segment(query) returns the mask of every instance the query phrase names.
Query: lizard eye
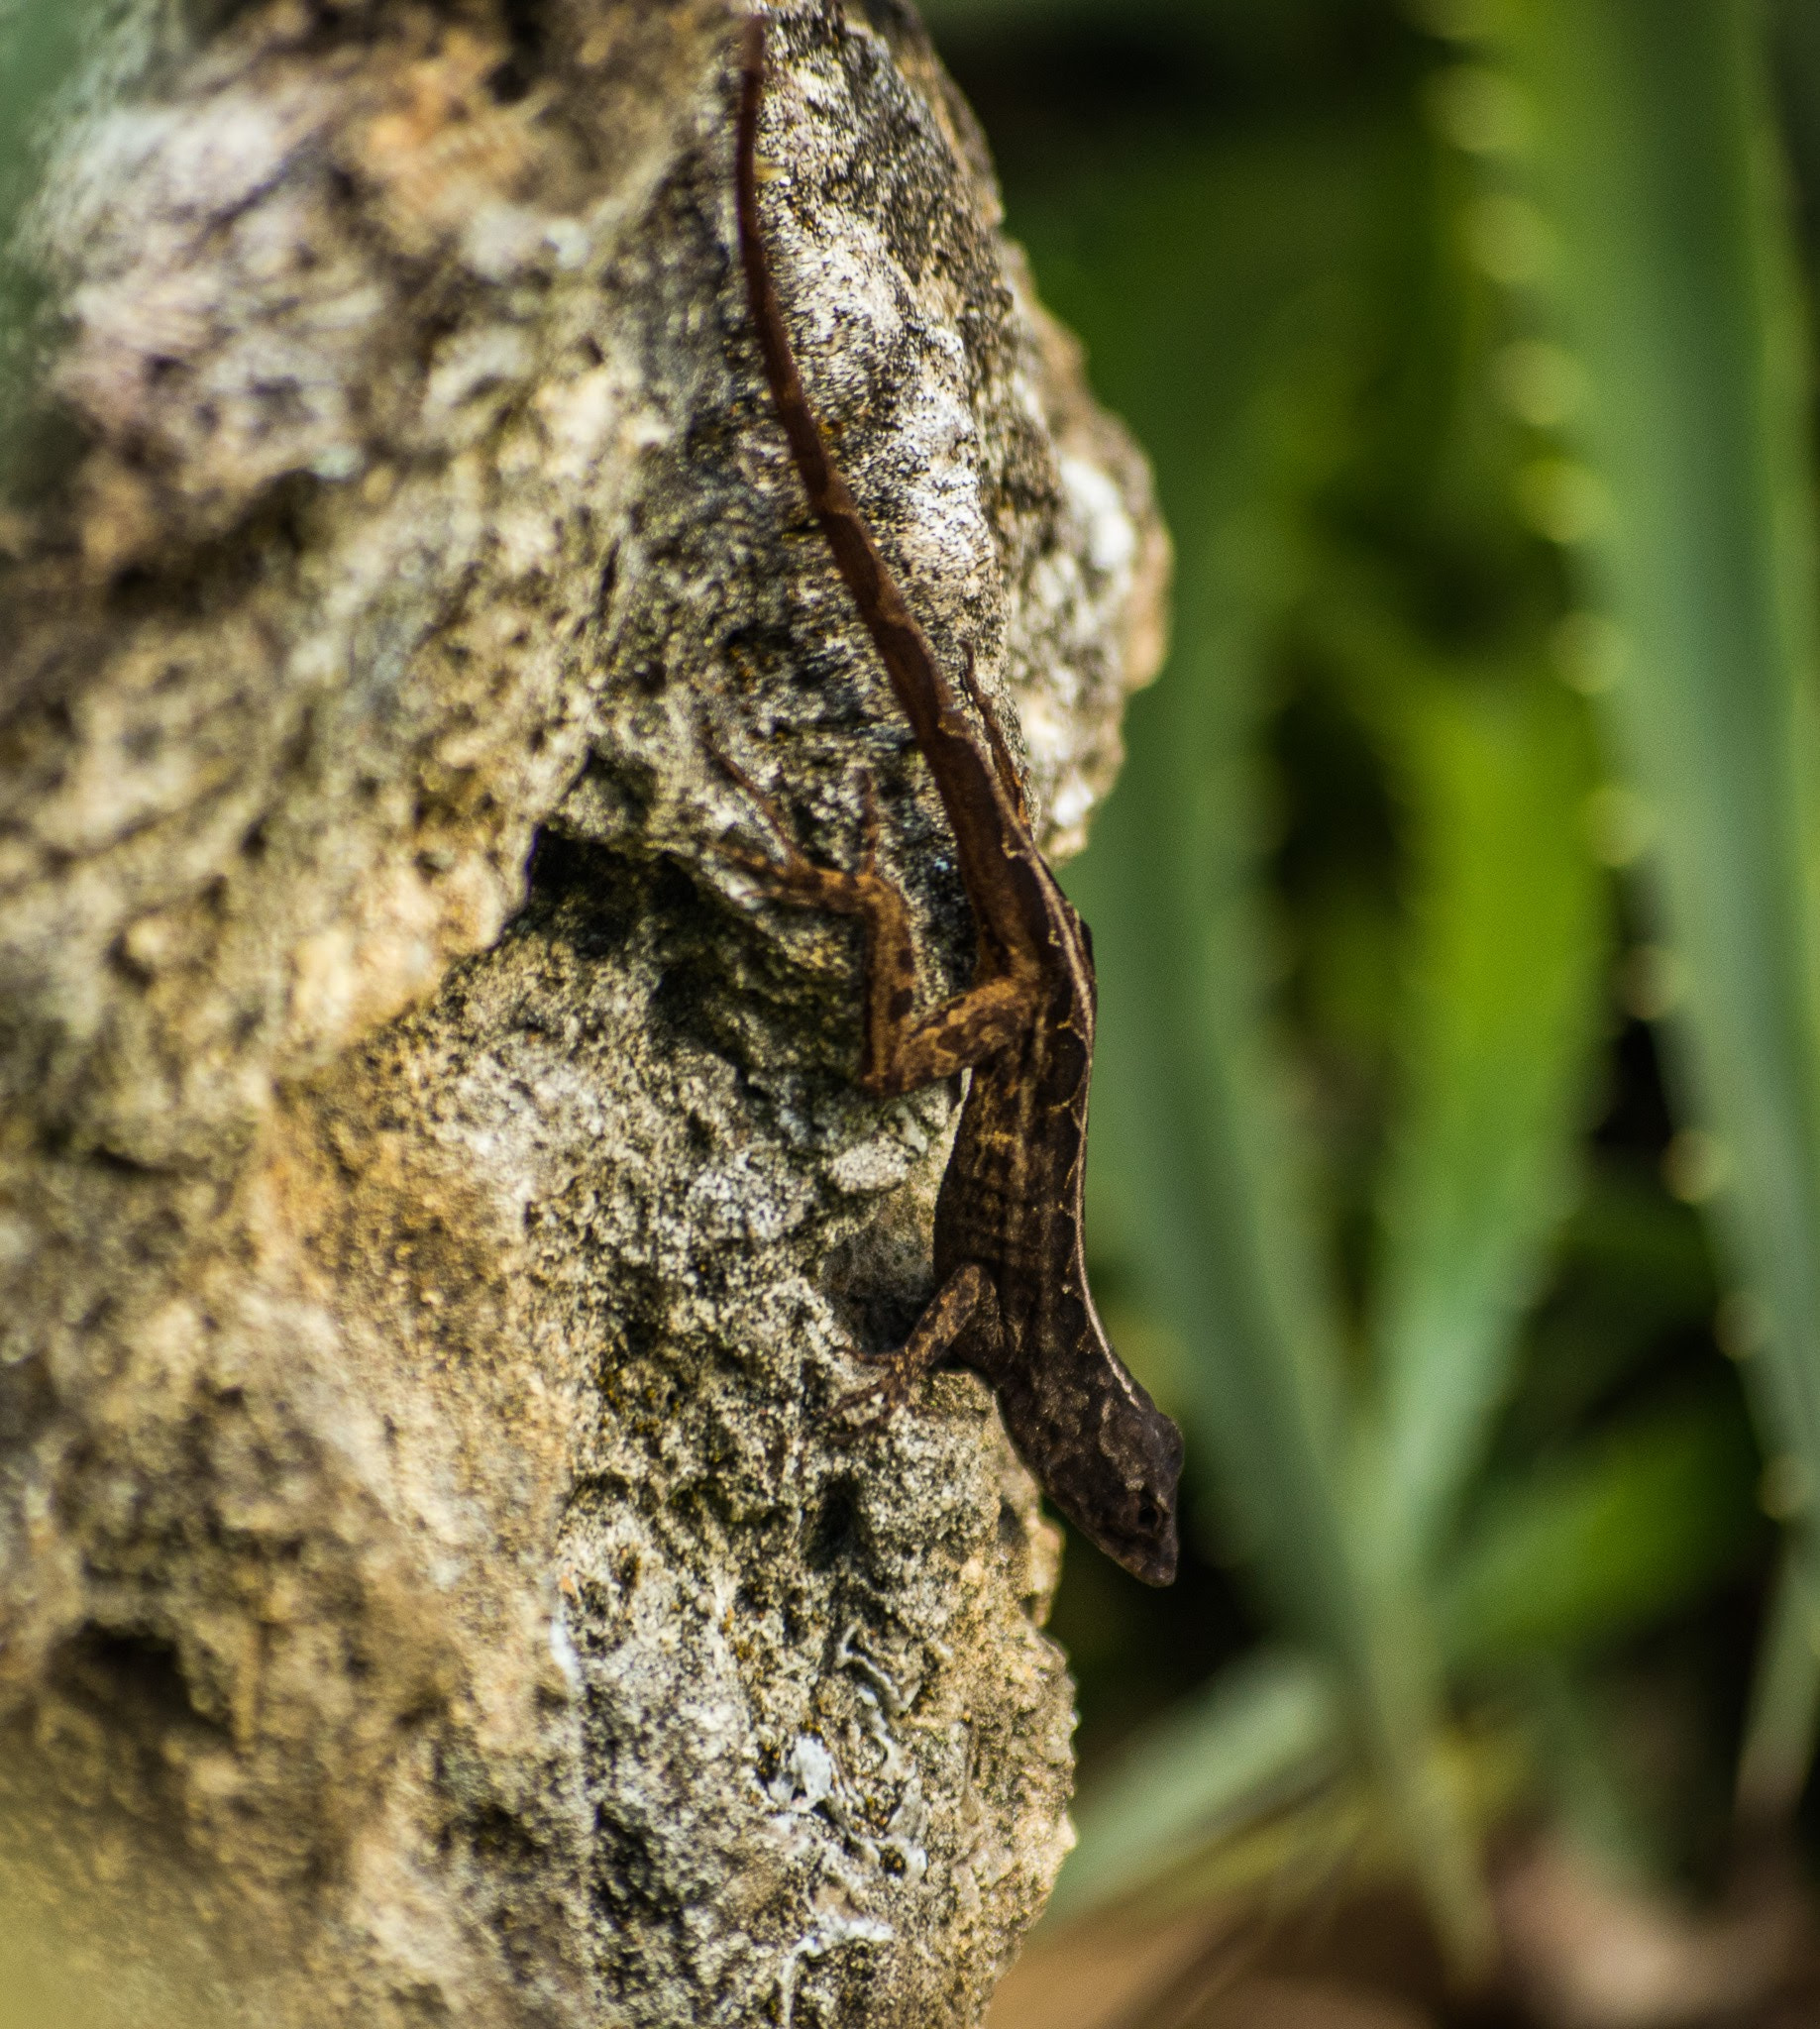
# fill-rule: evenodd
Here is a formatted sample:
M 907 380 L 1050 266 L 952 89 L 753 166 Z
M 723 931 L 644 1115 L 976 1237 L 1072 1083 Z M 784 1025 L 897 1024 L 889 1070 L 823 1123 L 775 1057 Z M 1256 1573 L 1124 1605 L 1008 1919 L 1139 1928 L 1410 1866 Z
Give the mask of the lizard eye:
M 1154 1501 L 1146 1498 L 1139 1503 L 1136 1513 L 1136 1518 L 1139 1528 L 1147 1532 L 1155 1530 L 1161 1519 L 1161 1512 Z

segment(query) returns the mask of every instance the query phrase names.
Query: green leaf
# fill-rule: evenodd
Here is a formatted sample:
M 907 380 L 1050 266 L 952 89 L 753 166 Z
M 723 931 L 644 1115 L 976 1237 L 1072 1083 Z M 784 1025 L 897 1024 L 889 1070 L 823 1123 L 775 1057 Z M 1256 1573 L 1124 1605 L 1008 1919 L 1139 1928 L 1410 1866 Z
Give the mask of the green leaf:
M 1212 1461 L 1232 1544 L 1260 1561 L 1266 1589 L 1305 1639 L 1331 1643 L 1352 1609 L 1338 1492 L 1343 1455 L 1340 1359 L 1312 1237 L 1304 1228 L 1306 1192 L 1266 1020 L 1262 929 L 1257 901 L 1257 736 L 1272 630 L 1305 584 L 1302 510 L 1330 469 L 1346 309 L 1326 277 L 1357 261 L 1360 221 L 1333 199 L 1358 173 L 1356 161 L 1232 149 L 1167 154 L 1066 198 L 1066 216 L 1020 218 L 1046 287 L 1089 339 L 1102 390 L 1151 425 L 1162 489 L 1181 555 L 1176 649 L 1166 673 L 1129 714 L 1127 765 L 1067 884 L 1095 928 L 1100 986 L 1089 1224 L 1097 1243 L 1128 1253 L 1188 1356 L 1180 1382 L 1195 1460 Z M 1145 290 L 1164 249 L 1170 282 Z
M 1384 1252 L 1374 1317 L 1383 1453 L 1370 1459 L 1375 1509 L 1390 1551 L 1416 1573 L 1428 1562 L 1481 1453 L 1490 1421 L 1510 1387 L 1520 1329 L 1573 1186 L 1574 1154 L 1603 1009 L 1604 884 L 1584 845 L 1581 814 L 1591 776 L 1582 711 L 1556 682 L 1537 675 L 1421 684 L 1399 716 L 1411 847 L 1413 947 L 1405 1022 L 1404 1097 L 1382 1193 Z
M 1811 1544 L 1802 1535 L 1791 1534 L 1774 1583 L 1755 1680 L 1737 1785 L 1739 1815 L 1753 1832 L 1787 1816 L 1798 1803 L 1806 1782 L 1820 1711 L 1820 1588 L 1810 1563 Z
M 1139 1889 L 1224 1835 L 1309 1785 L 1333 1766 L 1344 1735 L 1343 1712 L 1330 1673 L 1305 1655 L 1273 1651 L 1256 1654 L 1231 1667 L 1147 1730 L 1077 1810 L 1079 1844 L 1062 1870 L 1049 1907 L 1050 1918 L 1070 1919 Z
M 1289 1634 L 1334 1658 L 1347 1685 L 1350 1718 L 1461 1963 L 1473 1961 L 1488 1934 L 1470 1842 L 1435 1758 L 1441 1692 L 1419 1598 L 1390 1596 L 1364 1558 L 1348 1502 L 1345 1356 L 1281 1061 L 1267 1016 L 1265 943 L 1257 894 L 1257 740 L 1273 634 L 1308 585 L 1307 509 L 1343 448 L 1349 307 L 1312 263 L 1346 214 L 1329 177 L 1310 175 L 1302 272 L 1284 263 L 1295 234 L 1280 202 L 1261 215 L 1245 190 L 1207 190 L 1124 223 L 1131 243 L 1162 241 L 1191 289 L 1164 305 L 1133 292 L 1147 319 L 1133 349 L 1174 356 L 1162 382 L 1182 400 L 1160 443 L 1201 454 L 1194 473 L 1158 458 L 1183 561 L 1178 651 L 1166 676 L 1129 715 L 1127 766 L 1071 887 L 1099 935 L 1101 988 L 1091 1220 L 1103 1239 L 1115 1227 L 1189 1355 L 1182 1390 L 1193 1457 L 1212 1461 L 1229 1544 L 1248 1555 Z M 1105 365 L 1124 350 L 1117 315 L 1097 323 L 1084 321 L 1106 392 L 1121 395 Z
M 44 130 L 70 90 L 80 59 L 104 11 L 100 0 L 60 0 L 50 6 L 39 0 L 0 0 L 0 488 L 11 488 L 44 457 L 44 448 L 33 443 L 35 376 L 30 351 L 32 331 L 43 297 L 43 281 L 20 243 L 19 225 L 37 187 Z M 70 447 L 58 444 L 56 454 L 67 459 Z
M 1695 1598 L 1734 1567 L 1759 1538 L 1762 1524 L 1754 1503 L 1756 1460 L 1748 1434 L 1716 1391 L 1618 1428 L 1486 1492 L 1445 1577 L 1442 1609 L 1448 1654 L 1462 1667 L 1506 1666 L 1536 1654 L 1612 1646 Z
M 1631 1161 L 1593 1162 L 1584 1196 L 1564 1228 L 1557 1251 L 1560 1273 L 1548 1305 L 1530 1334 L 1519 1388 L 1500 1429 L 1521 1451 L 1554 1440 L 1577 1425 L 1647 1361 L 1668 1335 L 1698 1333 L 1712 1319 L 1717 1298 L 1704 1228 L 1694 1209 L 1669 1199 L 1655 1176 Z
M 1805 341 L 1765 72 L 1761 12 L 1743 0 L 1507 0 L 1497 47 L 1528 107 L 1535 281 L 1587 392 L 1567 425 L 1589 475 L 1558 493 L 1556 533 L 1582 538 L 1586 582 L 1613 630 L 1602 704 L 1639 841 L 1648 835 L 1654 906 L 1687 973 L 1686 1012 L 1670 1059 L 1681 1114 L 1716 1137 L 1714 1216 L 1726 1255 L 1762 1313 L 1764 1349 L 1751 1366 L 1765 1437 L 1790 1504 L 1809 1505 L 1820 1486 L 1820 1072 L 1815 1016 L 1813 678 L 1817 636 Z M 1815 1700 L 1777 1698 L 1760 1710 L 1816 1710 Z

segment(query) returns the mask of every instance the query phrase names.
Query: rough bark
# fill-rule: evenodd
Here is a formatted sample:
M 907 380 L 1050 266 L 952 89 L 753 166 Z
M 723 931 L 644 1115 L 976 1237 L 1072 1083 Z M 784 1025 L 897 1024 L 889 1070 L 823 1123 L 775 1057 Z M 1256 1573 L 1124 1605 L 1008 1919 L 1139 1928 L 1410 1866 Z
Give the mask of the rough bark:
M 717 847 L 765 837 L 710 746 L 768 783 L 812 852 L 852 858 L 866 774 L 878 784 L 888 863 L 916 906 L 931 994 L 966 975 L 970 933 L 934 793 L 805 512 L 759 379 L 731 248 L 732 20 L 722 0 L 271 0 L 236 6 L 116 5 L 54 126 L 24 251 L 44 274 L 34 488 L 7 508 L 0 677 L 0 1076 L 5 1082 L 0 1415 L 0 1905 L 57 1961 L 86 2021 L 929 2024 L 974 2022 L 1068 1845 L 1070 1686 L 1042 1623 L 1057 1544 L 977 1381 L 938 1375 L 913 1413 L 855 1437 L 830 1410 L 926 1292 L 928 1219 L 957 1094 L 871 1105 L 855 1092 L 858 954 L 851 929 L 772 907 Z M 1101 414 L 1003 241 L 983 143 L 906 9 L 815 0 L 780 10 L 764 135 L 772 240 L 812 393 L 940 651 L 971 648 L 1063 849 L 1116 766 L 1121 694 L 1155 666 L 1163 550 L 1140 460 Z

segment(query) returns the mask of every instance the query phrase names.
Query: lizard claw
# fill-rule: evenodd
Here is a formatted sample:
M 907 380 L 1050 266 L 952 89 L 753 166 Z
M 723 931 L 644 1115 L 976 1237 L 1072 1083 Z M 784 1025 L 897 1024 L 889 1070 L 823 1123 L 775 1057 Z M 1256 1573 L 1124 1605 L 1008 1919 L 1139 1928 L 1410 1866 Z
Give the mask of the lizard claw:
M 861 778 L 865 801 L 866 865 L 858 875 L 819 865 L 801 848 L 774 800 L 718 746 L 705 727 L 700 735 L 705 751 L 724 775 L 744 792 L 757 808 L 779 847 L 776 856 L 755 853 L 729 842 L 716 842 L 715 852 L 759 882 L 774 900 L 845 914 L 865 914 L 868 895 L 881 885 L 876 870 L 878 823 L 875 795 L 869 773 Z
M 717 854 L 765 885 L 775 896 L 786 897 L 819 891 L 821 871 L 800 848 L 773 798 L 722 749 L 705 726 L 699 731 L 703 748 L 714 764 L 756 806 L 781 849 L 781 858 L 759 853 L 728 842 L 716 842 Z

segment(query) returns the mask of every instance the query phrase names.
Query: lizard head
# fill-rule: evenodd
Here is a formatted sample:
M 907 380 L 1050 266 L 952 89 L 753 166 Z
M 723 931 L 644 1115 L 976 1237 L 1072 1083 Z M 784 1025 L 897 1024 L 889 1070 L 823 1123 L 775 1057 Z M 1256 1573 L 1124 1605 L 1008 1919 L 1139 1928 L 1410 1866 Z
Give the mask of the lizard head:
M 1183 1459 L 1183 1441 L 1177 1428 L 1127 1373 L 1129 1395 L 1103 1418 L 1084 1485 L 1067 1501 L 1052 1481 L 1049 1490 L 1077 1526 L 1105 1552 L 1145 1583 L 1162 1586 L 1173 1583 L 1178 1562 L 1177 1490 Z

